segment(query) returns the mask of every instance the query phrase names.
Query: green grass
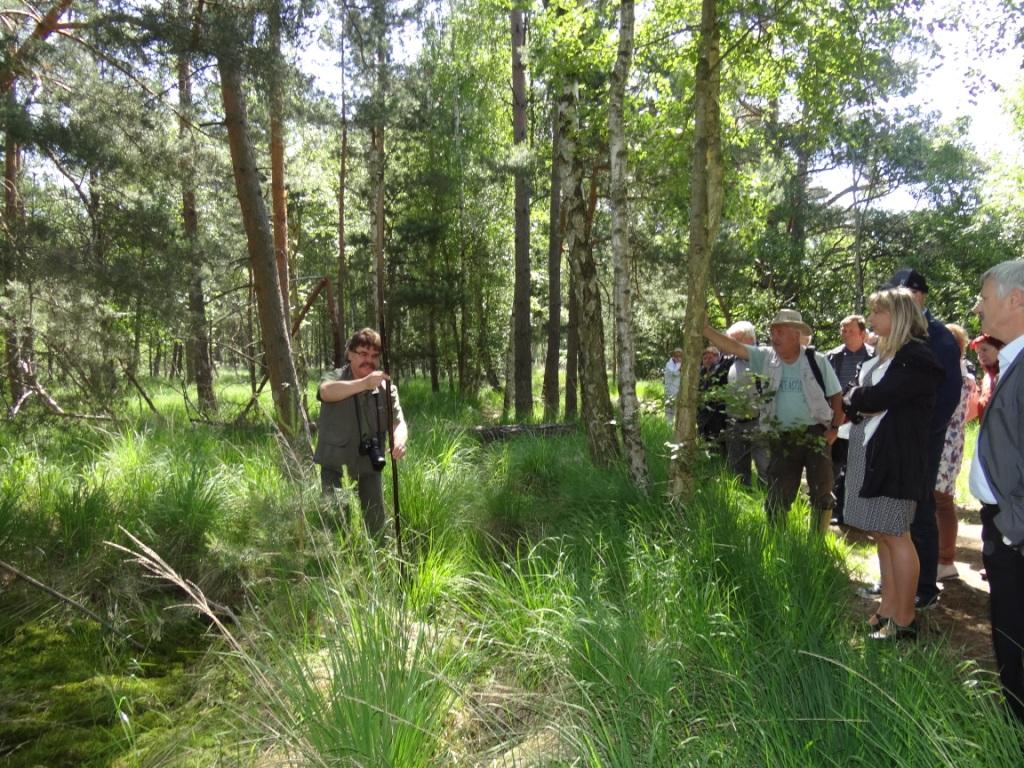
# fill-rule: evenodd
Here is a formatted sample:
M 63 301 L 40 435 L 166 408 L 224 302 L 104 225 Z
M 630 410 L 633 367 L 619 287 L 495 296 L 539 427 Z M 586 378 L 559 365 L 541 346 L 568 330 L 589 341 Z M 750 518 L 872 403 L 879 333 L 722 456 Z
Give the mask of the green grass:
M 144 655 L 19 583 L 0 593 L 0 758 L 7 765 L 260 765 L 286 761 L 335 766 L 564 765 L 608 766 L 1013 765 L 1020 761 L 1019 734 L 1000 717 L 995 675 L 957 657 L 940 636 L 911 647 L 874 647 L 864 640 L 849 607 L 849 545 L 808 533 L 803 506 L 785 531 L 766 527 L 759 498 L 721 476 L 718 463 L 702 459 L 697 497 L 685 511 L 663 504 L 668 428 L 657 409 L 643 424 L 654 488 L 648 497 L 631 488 L 624 467 L 594 468 L 581 434 L 481 445 L 466 432 L 493 403 L 430 394 L 427 382 L 410 381 L 401 390 L 413 440 L 400 472 L 407 563 L 399 564 L 392 544 L 379 549 L 319 497 L 315 471 L 290 472 L 269 429 L 189 425 L 171 395 L 154 390 L 163 414 L 104 429 L 71 423 L 3 424 L 0 485 L 0 553 L 107 614 L 119 628 L 150 644 Z M 232 647 L 207 634 L 180 590 L 150 579 L 102 541 L 123 541 L 118 525 L 139 535 L 175 568 L 239 617 L 226 625 L 238 643 Z

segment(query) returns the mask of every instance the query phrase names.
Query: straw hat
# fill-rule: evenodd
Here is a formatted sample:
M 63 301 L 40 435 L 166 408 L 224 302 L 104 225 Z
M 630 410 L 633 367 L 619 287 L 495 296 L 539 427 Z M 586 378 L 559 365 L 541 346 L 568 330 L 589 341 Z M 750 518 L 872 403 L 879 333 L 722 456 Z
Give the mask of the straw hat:
M 770 328 L 779 325 L 791 326 L 796 327 L 805 335 L 813 335 L 812 329 L 803 321 L 801 313 L 796 309 L 784 309 L 779 310 L 769 325 Z

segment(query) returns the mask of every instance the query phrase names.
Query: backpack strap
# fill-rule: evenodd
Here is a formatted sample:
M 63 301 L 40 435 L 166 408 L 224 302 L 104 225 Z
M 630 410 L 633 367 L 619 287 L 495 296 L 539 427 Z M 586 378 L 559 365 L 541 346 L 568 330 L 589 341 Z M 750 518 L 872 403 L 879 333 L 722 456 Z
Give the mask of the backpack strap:
M 826 394 L 826 401 L 827 397 L 825 385 L 822 373 L 816 359 L 815 350 L 811 347 L 806 347 L 804 351 L 809 364 L 816 381 L 824 394 Z

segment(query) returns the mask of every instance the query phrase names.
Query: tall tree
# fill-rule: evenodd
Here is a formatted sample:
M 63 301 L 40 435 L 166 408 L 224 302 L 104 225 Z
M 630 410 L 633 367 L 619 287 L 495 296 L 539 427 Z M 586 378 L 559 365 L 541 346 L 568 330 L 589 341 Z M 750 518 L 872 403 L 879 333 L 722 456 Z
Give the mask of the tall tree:
M 575 421 L 578 414 L 578 392 L 580 349 L 578 327 L 579 329 L 579 316 L 578 303 L 576 298 L 575 281 L 570 269 L 568 292 L 566 356 L 565 397 L 564 417 L 566 421 Z
M 271 54 L 268 82 L 269 119 L 270 125 L 271 195 L 273 215 L 273 232 L 276 261 L 285 318 L 290 316 L 288 232 L 288 217 L 286 193 L 286 175 L 284 151 L 285 138 L 284 133 L 283 62 L 281 44 L 281 34 L 283 7 L 281 0 L 271 0 L 268 19 Z
M 610 84 L 609 103 L 610 197 L 612 218 L 612 248 L 614 267 L 615 327 L 619 365 L 618 374 L 623 441 L 626 451 L 630 477 L 636 486 L 646 490 L 649 480 L 645 451 L 640 431 L 639 416 L 640 411 L 636 385 L 631 278 L 632 265 L 627 190 L 628 149 L 625 136 L 624 115 L 625 92 L 633 55 L 634 25 L 634 0 L 622 0 L 620 7 L 619 44 Z
M 203 275 L 203 261 L 198 244 L 199 226 L 196 195 L 195 152 L 192 136 L 194 116 L 192 89 L 191 54 L 186 50 L 178 52 L 177 65 L 179 100 L 179 163 L 181 182 L 182 217 L 188 266 L 190 274 L 188 293 L 189 321 L 188 353 L 195 379 L 200 410 L 205 412 L 214 411 L 217 405 L 213 382 L 213 375 Z M 187 26 L 191 13 L 190 0 L 179 0 L 178 11 L 182 24 Z
M 41 16 L 29 16 L 36 19 L 36 23 L 31 33 L 25 37 L 19 45 L 12 44 L 0 73 L 0 94 L 5 94 L 12 87 L 19 75 L 24 73 L 30 67 L 38 45 L 46 40 L 59 29 L 61 16 L 71 7 L 73 0 L 59 0 Z M 17 17 L 13 13 L 11 18 Z
M 285 434 L 305 453 L 311 450 L 309 427 L 301 401 L 301 393 L 291 351 L 289 325 L 281 295 L 273 237 L 267 212 L 260 186 L 260 179 L 249 131 L 240 61 L 236 51 L 224 46 L 216 53 L 221 82 L 221 92 L 236 189 L 247 240 L 268 373 L 278 422 Z
M 515 278 L 513 295 L 515 408 L 516 420 L 522 420 L 531 416 L 533 409 L 532 378 L 532 349 L 530 285 L 530 212 L 529 165 L 525 160 L 527 141 L 527 92 L 525 66 L 523 55 L 526 44 L 526 23 L 524 10 L 514 7 L 510 12 L 512 63 L 512 105 L 514 146 L 519 150 L 515 157 L 514 184 L 515 188 L 514 209 L 515 214 L 514 243 Z
M 559 153 L 558 110 L 557 105 L 552 111 L 552 158 L 550 180 L 548 256 L 548 306 L 547 343 L 542 391 L 544 404 L 544 417 L 546 421 L 556 420 L 559 412 L 559 371 L 561 336 L 561 272 L 562 252 L 561 189 L 560 182 L 563 171 L 559 166 Z
M 723 199 L 720 115 L 720 36 L 716 0 L 702 0 L 702 9 L 695 83 L 695 114 L 690 201 L 688 297 L 682 330 L 683 350 L 680 387 L 674 430 L 674 449 L 670 466 L 669 497 L 675 502 L 685 502 L 693 494 L 693 469 L 697 454 L 696 414 L 698 399 L 699 365 L 703 346 L 702 332 L 706 319 L 706 297 L 710 281 L 711 254 L 719 228 Z
M 22 353 L 13 285 L 17 277 L 18 239 L 21 206 L 18 193 L 21 158 L 19 145 L 11 124 L 12 118 L 19 108 L 16 84 L 12 81 L 8 86 L 5 96 L 8 106 L 9 114 L 4 147 L 4 167 L 3 242 L 0 251 L 0 275 L 4 302 L 3 322 L 4 344 L 4 369 L 12 405 L 21 399 L 24 385 L 21 364 Z
M 579 144 L 579 83 L 574 79 L 567 79 L 560 103 L 560 166 L 563 170 L 561 185 L 563 192 L 562 206 L 565 217 L 565 240 L 579 315 L 577 326 L 581 357 L 582 413 L 589 451 L 593 459 L 600 464 L 610 464 L 619 454 L 608 384 L 602 312 L 602 299 L 597 266 L 593 253 L 584 183 L 584 162 Z
M 38 46 L 59 29 L 60 18 L 71 5 L 73 0 L 59 0 L 42 15 L 34 17 L 36 22 L 32 30 L 19 42 L 17 33 L 10 35 L 8 48 L 0 72 L 0 96 L 7 100 L 9 112 L 4 149 L 4 244 L 0 269 L 1 290 L 8 308 L 4 319 L 4 340 L 5 346 L 4 365 L 13 404 L 21 398 L 23 389 L 22 358 L 31 355 L 31 349 L 24 350 L 19 333 L 17 312 L 13 309 L 13 294 L 12 285 L 17 275 L 18 248 L 17 237 L 21 215 L 21 206 L 18 189 L 21 161 L 19 145 L 10 122 L 19 109 L 16 90 L 17 78 L 31 68 Z M 26 332 L 28 340 L 33 336 L 29 322 Z
M 339 335 L 341 339 L 348 339 L 348 311 L 346 305 L 346 299 L 348 287 L 348 269 L 346 249 L 346 194 L 348 151 L 348 140 L 347 89 L 345 65 L 345 47 L 346 43 L 345 20 L 343 13 L 340 46 L 340 134 L 338 186 L 337 206 L 338 210 L 338 236 L 336 310 L 339 326 Z

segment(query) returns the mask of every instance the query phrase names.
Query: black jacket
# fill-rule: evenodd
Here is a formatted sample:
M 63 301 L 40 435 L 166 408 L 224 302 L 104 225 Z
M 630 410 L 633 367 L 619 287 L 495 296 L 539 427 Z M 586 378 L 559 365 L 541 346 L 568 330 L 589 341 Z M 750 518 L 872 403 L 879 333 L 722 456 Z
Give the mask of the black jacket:
M 944 373 L 944 377 L 938 384 L 934 409 L 931 424 L 933 436 L 940 436 L 943 440 L 948 424 L 960 401 L 962 378 L 960 366 L 960 349 L 954 337 L 941 321 L 936 319 L 926 309 L 925 314 L 928 325 L 928 342 L 939 366 Z
M 844 343 L 826 353 L 826 358 L 831 365 L 843 390 L 844 394 L 857 384 L 855 375 L 851 380 L 844 381 L 841 376 L 841 369 L 843 364 L 843 360 L 847 357 L 856 355 L 857 358 L 862 358 L 856 367 L 858 373 L 863 363 L 875 356 L 874 348 L 866 345 L 862 347 L 863 355 L 850 352 Z
M 916 337 L 897 352 L 882 379 L 872 386 L 857 387 L 849 393 L 845 407 L 848 416 L 855 418 L 859 415 L 887 411 L 867 446 L 865 479 L 858 495 L 865 498 L 883 496 L 921 501 L 932 490 L 928 470 L 927 442 L 936 399 L 936 389 L 942 377 L 942 370 L 926 339 Z

